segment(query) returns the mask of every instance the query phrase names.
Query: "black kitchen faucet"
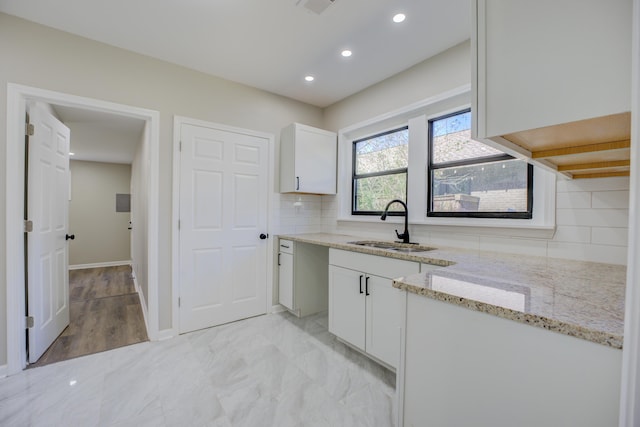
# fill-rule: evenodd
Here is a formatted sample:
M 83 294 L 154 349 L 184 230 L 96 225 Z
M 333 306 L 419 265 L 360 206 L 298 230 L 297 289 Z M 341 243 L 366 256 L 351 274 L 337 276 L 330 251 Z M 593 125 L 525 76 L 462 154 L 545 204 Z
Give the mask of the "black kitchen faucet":
M 401 239 L 402 243 L 410 243 L 410 238 L 408 228 L 408 210 L 407 205 L 403 201 L 398 199 L 394 199 L 387 204 L 381 217 L 381 220 L 385 221 L 387 216 L 389 207 L 394 203 L 399 203 L 403 206 L 405 211 L 404 214 L 405 219 L 404 224 L 404 231 L 402 234 L 398 233 L 398 230 L 395 230 L 398 239 Z

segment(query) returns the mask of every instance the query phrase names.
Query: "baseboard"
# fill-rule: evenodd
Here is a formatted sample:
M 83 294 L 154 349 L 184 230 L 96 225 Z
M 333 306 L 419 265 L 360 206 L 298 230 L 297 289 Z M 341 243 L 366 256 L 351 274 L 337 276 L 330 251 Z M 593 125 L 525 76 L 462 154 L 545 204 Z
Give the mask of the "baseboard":
M 175 337 L 176 335 L 174 329 L 166 329 L 158 331 L 157 338 L 157 340 L 160 341 L 170 339 Z
M 288 311 L 287 308 L 279 304 L 274 304 L 276 305 L 273 305 L 270 311 L 272 314 Z
M 132 265 L 132 277 L 134 284 L 134 288 L 139 297 L 140 303 L 142 310 L 143 316 L 148 337 L 152 340 L 149 332 L 148 311 L 144 296 L 137 280 L 137 276 Z
M 6 365 L 0 365 L 0 379 L 3 378 L 7 377 L 8 373 L 8 366 Z
M 129 265 L 133 264 L 131 260 L 126 260 L 124 261 L 117 261 L 97 263 L 81 264 L 69 265 L 69 270 L 86 269 L 91 268 L 112 267 L 114 266 Z

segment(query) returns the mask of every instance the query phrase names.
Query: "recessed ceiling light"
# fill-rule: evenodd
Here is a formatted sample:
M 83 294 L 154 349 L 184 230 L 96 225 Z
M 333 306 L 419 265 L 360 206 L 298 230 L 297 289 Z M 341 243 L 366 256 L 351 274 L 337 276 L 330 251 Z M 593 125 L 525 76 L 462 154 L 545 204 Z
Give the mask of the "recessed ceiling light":
M 73 152 L 69 152 L 69 156 L 73 156 L 76 154 Z
M 397 13 L 399 14 L 394 15 L 393 20 L 393 22 L 397 23 L 401 23 L 402 22 L 406 19 L 406 15 L 402 13 Z
M 305 81 L 310 82 L 314 81 L 315 80 L 314 76 L 308 75 L 304 77 Z
M 346 49 L 342 51 L 341 54 L 344 57 L 348 57 L 352 56 L 352 51 L 347 49 Z

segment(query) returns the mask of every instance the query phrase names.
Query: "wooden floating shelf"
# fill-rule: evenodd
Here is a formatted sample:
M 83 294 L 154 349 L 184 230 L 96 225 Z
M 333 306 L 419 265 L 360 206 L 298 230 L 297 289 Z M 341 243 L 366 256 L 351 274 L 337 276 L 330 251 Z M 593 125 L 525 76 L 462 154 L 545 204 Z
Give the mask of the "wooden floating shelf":
M 551 165 L 556 168 L 557 172 L 572 178 L 590 178 L 614 176 L 629 176 L 630 164 L 630 149 L 631 115 L 628 111 L 618 114 L 595 118 L 503 135 L 503 138 L 525 149 L 531 153 L 531 160 L 544 161 L 546 165 Z
M 558 172 L 566 172 L 595 169 L 612 168 L 625 168 L 629 169 L 630 165 L 630 160 L 622 160 L 618 161 L 613 161 L 597 162 L 578 164 L 558 165 Z
M 621 141 L 617 141 L 586 145 L 582 145 L 536 151 L 532 151 L 532 158 L 548 158 L 564 156 L 568 155 L 590 153 L 623 149 L 630 148 L 630 140 L 625 140 Z

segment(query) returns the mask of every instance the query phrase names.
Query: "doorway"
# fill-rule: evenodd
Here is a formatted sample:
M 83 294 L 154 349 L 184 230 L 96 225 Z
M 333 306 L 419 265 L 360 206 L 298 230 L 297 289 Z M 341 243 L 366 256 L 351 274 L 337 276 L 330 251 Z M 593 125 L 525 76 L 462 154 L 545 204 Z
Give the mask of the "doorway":
M 144 298 L 132 271 L 131 243 L 140 239 L 139 230 L 132 227 L 132 208 L 139 209 L 140 193 L 147 192 L 138 185 L 132 186 L 132 171 L 140 167 L 139 151 L 145 125 L 143 120 L 123 116 L 49 104 L 38 103 L 29 106 L 33 132 L 30 132 L 27 180 L 27 218 L 37 225 L 43 221 L 39 218 L 46 207 L 60 206 L 60 219 L 68 211 L 68 227 L 62 220 L 60 229 L 52 228 L 53 240 L 61 244 L 60 261 L 52 266 L 63 268 L 64 258 L 68 259 L 68 268 L 48 281 L 34 279 L 30 272 L 40 273 L 42 269 L 32 260 L 42 258 L 34 253 L 42 228 L 34 226 L 32 232 L 27 233 L 28 257 L 28 314 L 34 319 L 32 328 L 27 329 L 29 367 L 36 367 L 149 340 L 139 298 Z M 53 191 L 45 191 L 46 203 L 39 207 L 43 185 L 37 175 L 54 172 L 33 157 L 40 152 L 49 153 L 48 147 L 62 143 L 60 138 L 40 150 L 37 143 L 51 133 L 46 129 L 64 128 L 71 137 L 65 139 L 69 146 L 66 150 L 53 150 L 60 156 L 68 154 L 67 164 L 57 168 L 58 173 L 68 170 L 68 174 Z M 54 310 L 56 319 L 64 314 L 66 318 L 52 334 L 45 334 L 41 324 L 52 325 L 43 314 L 52 313 L 46 308 L 59 305 L 66 310 Z M 59 291 L 40 292 L 44 284 Z
M 69 324 L 37 361 L 28 365 L 29 368 L 42 366 L 138 343 L 148 341 L 147 333 L 142 313 L 139 297 L 134 288 L 130 265 L 121 265 L 92 268 L 69 270 Z
M 140 245 L 144 251 L 143 261 L 140 266 L 145 282 L 147 305 L 143 307 L 151 341 L 157 339 L 158 333 L 157 278 L 157 242 L 158 186 L 159 112 L 144 109 L 13 84 L 8 84 L 7 140 L 7 154 L 6 161 L 7 181 L 13 184 L 7 188 L 6 201 L 6 259 L 8 356 L 7 373 L 10 375 L 18 372 L 26 367 L 25 308 L 25 290 L 24 221 L 22 209 L 16 207 L 24 206 L 25 145 L 24 130 L 24 120 L 27 102 L 34 101 L 97 112 L 116 114 L 139 119 L 145 122 L 144 139 L 145 167 L 143 179 L 146 184 L 146 192 L 143 203 L 146 208 L 143 220 L 144 240 Z

